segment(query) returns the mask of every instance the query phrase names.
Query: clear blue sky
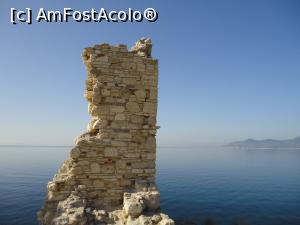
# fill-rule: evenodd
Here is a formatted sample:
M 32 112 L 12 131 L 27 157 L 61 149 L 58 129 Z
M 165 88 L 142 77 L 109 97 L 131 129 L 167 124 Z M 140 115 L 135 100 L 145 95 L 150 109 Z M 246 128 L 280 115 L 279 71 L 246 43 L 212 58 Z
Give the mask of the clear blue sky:
M 0 37 L 1 49 L 0 60 L 1 64 L 0 79 L 0 144 L 27 144 L 66 145 L 72 144 L 74 137 L 85 131 L 89 116 L 87 110 L 87 103 L 83 97 L 84 83 L 86 72 L 80 56 L 83 48 L 98 43 L 107 42 L 113 44 L 123 43 L 132 46 L 136 40 L 143 36 L 151 37 L 153 41 L 153 56 L 159 59 L 160 66 L 158 123 L 161 127 L 158 137 L 159 145 L 198 145 L 212 143 L 221 143 L 248 138 L 275 138 L 282 139 L 300 136 L 300 2 L 291 0 L 271 1 L 264 0 L 186 1 L 117 1 L 12 1 L 5 0 L 0 3 Z M 145 22 L 139 23 L 40 23 L 11 25 L 10 21 L 10 7 L 21 9 L 29 7 L 35 11 L 42 6 L 50 11 L 70 7 L 76 10 L 87 10 L 92 8 L 123 9 L 131 8 L 136 9 L 155 8 L 159 14 L 159 19 L 154 23 Z

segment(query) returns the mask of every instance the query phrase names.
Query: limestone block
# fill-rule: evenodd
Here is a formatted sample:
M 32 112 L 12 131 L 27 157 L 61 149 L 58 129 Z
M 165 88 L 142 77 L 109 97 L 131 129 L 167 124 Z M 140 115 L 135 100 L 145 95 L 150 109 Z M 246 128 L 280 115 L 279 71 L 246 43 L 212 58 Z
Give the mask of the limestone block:
M 113 112 L 119 113 L 120 111 L 120 113 L 125 111 L 125 110 L 124 106 L 112 106 L 111 109 L 112 113 Z
M 126 166 L 126 161 L 124 160 L 118 160 L 116 163 L 116 168 L 119 169 L 124 169 Z
M 144 225 L 153 225 L 153 222 L 151 217 L 142 215 L 140 216 L 139 217 L 139 224 Z
M 146 174 L 155 174 L 155 169 L 146 169 L 144 170 Z
M 111 93 L 110 96 L 116 98 L 116 97 L 120 97 L 122 95 L 120 90 L 114 89 L 110 91 L 112 92 Z
M 69 174 L 75 175 L 79 175 L 83 173 L 83 172 L 82 168 L 78 165 L 77 165 L 73 167 L 72 167 L 69 172 Z
M 152 222 L 155 224 L 159 223 L 162 219 L 163 218 L 159 215 L 161 214 L 154 214 L 151 218 Z
M 152 116 L 151 115 L 148 119 L 148 124 L 154 126 L 155 126 L 156 122 L 156 117 Z
M 142 215 L 137 218 L 135 218 L 129 217 L 127 220 L 126 225 L 155 225 L 152 221 L 151 217 L 150 216 L 146 216 Z
M 91 186 L 93 182 L 89 179 L 81 179 L 81 184 L 85 185 L 86 186 Z
M 132 217 L 138 217 L 143 212 L 144 208 L 144 204 L 143 200 L 140 196 L 132 194 L 126 193 L 125 195 L 124 193 L 123 209 L 125 214 Z
M 106 89 L 102 89 L 101 92 L 102 95 L 105 96 L 110 96 L 110 90 Z
M 162 218 L 162 220 L 157 224 L 160 225 L 175 225 L 175 222 L 166 215 L 161 213 L 160 215 Z
M 78 162 L 79 165 L 84 166 L 89 165 L 89 161 L 85 160 L 82 160 Z
M 144 118 L 143 116 L 133 115 L 130 117 L 130 119 L 132 123 L 136 123 L 141 124 L 143 122 Z
M 70 157 L 74 159 L 77 159 L 80 155 L 80 149 L 75 147 L 75 148 L 72 149 L 70 153 Z
M 154 136 L 149 136 L 146 141 L 146 143 L 147 147 L 151 148 L 155 148 L 156 144 L 156 140 Z
M 160 193 L 157 191 L 151 191 L 143 193 L 143 196 L 142 196 L 144 200 L 145 204 L 147 210 L 151 211 L 155 211 L 155 210 L 159 209 L 160 205 Z
M 152 45 L 151 39 L 147 38 L 142 38 L 135 44 L 136 45 L 132 47 L 131 51 L 138 54 L 139 55 L 149 57 L 151 57 Z
M 126 104 L 126 108 L 129 112 L 136 113 L 140 111 L 139 105 L 135 102 L 129 102 Z
M 142 174 L 143 173 L 143 169 L 132 169 L 132 173 L 137 174 Z
M 88 101 L 92 101 L 93 93 L 95 92 L 91 91 L 85 91 L 84 96 Z
M 145 99 L 146 97 L 146 92 L 144 90 L 140 89 L 136 91 L 135 90 L 135 94 L 138 99 Z
M 110 113 L 110 107 L 106 105 L 94 105 L 93 107 L 93 111 L 91 112 L 92 116 L 95 116 L 96 117 L 100 115 L 100 116 L 102 115 L 106 115 Z
M 103 57 L 99 57 L 98 56 L 97 61 L 104 63 L 108 62 L 109 58 L 108 60 L 108 56 L 101 56 Z
M 58 188 L 56 183 L 54 182 L 48 182 L 48 183 L 47 187 L 48 191 L 53 191 L 53 192 L 57 191 L 57 187 Z
M 59 215 L 55 218 L 54 219 L 51 224 L 56 225 L 84 225 L 87 223 L 87 219 L 85 216 L 85 210 L 86 203 L 85 199 L 82 198 L 74 194 L 71 194 L 66 200 L 59 202 L 58 206 L 57 207 Z
M 64 195 L 66 194 L 61 194 L 58 192 L 49 191 L 47 196 L 47 200 L 52 201 L 59 201 L 64 200 L 66 196 Z
M 131 102 L 137 102 L 137 99 L 135 95 L 130 95 L 128 101 Z
M 156 154 L 154 153 L 147 153 L 146 158 L 149 159 L 155 159 L 156 158 Z
M 121 121 L 126 119 L 126 117 L 124 113 L 117 113 L 115 117 L 115 120 L 121 120 Z
M 113 165 L 105 164 L 107 165 L 103 165 L 102 168 L 102 173 L 109 174 L 111 174 L 115 172 L 115 168 L 114 165 Z
M 139 218 L 135 218 L 130 216 L 127 218 L 126 224 L 124 225 L 140 225 L 140 221 Z
M 127 158 L 139 158 L 140 156 L 140 154 L 138 153 L 128 153 L 124 156 Z
M 119 133 L 118 136 L 118 138 L 123 139 L 129 139 L 133 136 L 129 133 Z
M 93 123 L 92 128 L 93 129 L 99 129 L 104 128 L 108 125 L 108 121 L 107 120 L 99 119 L 98 119 Z
M 146 102 L 144 103 L 143 112 L 146 113 L 152 114 L 156 113 L 156 104 L 154 103 Z
M 104 221 L 106 218 L 108 216 L 106 211 L 104 210 L 98 210 L 94 209 L 92 213 L 95 215 L 95 219 L 99 221 Z
M 95 105 L 94 105 L 90 103 L 88 105 L 88 112 L 93 115 L 97 114 L 96 113 L 96 109 Z
M 91 167 L 90 165 L 91 171 L 93 173 L 100 173 L 100 167 L 98 163 L 91 163 Z
M 97 152 L 93 150 L 94 151 L 88 151 L 86 155 L 88 157 L 92 158 L 97 156 Z
M 150 99 L 152 100 L 156 100 L 157 98 L 157 90 L 154 90 L 154 89 L 150 91 Z
M 135 78 L 130 78 L 126 77 L 128 78 L 123 79 L 123 83 L 127 85 L 136 85 L 137 81 Z
M 94 180 L 93 185 L 95 187 L 100 188 L 104 187 L 104 182 L 99 180 Z
M 137 63 L 137 71 L 141 72 L 145 72 L 145 67 L 146 69 L 145 64 L 143 64 L 139 63 L 138 65 Z
M 117 157 L 118 155 L 118 150 L 116 148 L 106 147 L 104 151 L 104 156 L 107 157 Z
M 125 99 L 121 98 L 117 98 L 116 101 L 118 103 L 125 103 L 127 101 Z
M 126 143 L 122 141 L 112 141 L 111 144 L 112 146 L 119 147 L 126 146 Z

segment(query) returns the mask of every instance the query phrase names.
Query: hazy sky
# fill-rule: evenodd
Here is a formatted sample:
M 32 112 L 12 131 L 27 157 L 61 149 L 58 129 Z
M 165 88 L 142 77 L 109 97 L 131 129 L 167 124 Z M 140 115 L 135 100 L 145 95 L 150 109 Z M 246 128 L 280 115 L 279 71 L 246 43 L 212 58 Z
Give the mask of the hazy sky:
M 136 1 L 97 1 L 11 1 L 5 0 L 0 3 L 0 37 L 1 49 L 0 60 L 1 64 L 0 79 L 0 144 L 23 144 L 72 145 L 74 137 L 85 131 L 89 118 L 87 103 L 83 96 L 86 73 L 81 58 L 82 49 L 97 43 L 126 44 L 131 47 L 137 39 L 143 36 L 151 37 L 153 41 L 153 56 L 159 59 L 160 70 L 158 123 L 161 127 L 158 135 L 159 145 L 197 145 L 209 143 L 219 143 L 248 138 L 275 138 L 282 139 L 300 136 L 300 1 L 283 0 L 279 1 L 256 0 L 242 1 Z M 56 10 L 68 7 L 78 10 L 100 9 L 102 7 L 113 10 L 133 8 L 143 10 L 151 6 L 158 11 L 159 17 L 156 22 L 128 23 L 40 23 L 11 25 L 10 20 L 10 11 L 11 7 L 19 9 L 30 7 L 35 11 L 41 7 L 50 10 Z

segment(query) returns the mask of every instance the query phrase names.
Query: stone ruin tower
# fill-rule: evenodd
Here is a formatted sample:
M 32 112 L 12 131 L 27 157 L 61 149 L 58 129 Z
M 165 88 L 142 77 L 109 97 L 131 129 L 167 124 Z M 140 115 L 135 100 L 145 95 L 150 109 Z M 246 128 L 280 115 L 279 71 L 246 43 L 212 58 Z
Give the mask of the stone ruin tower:
M 87 72 L 85 96 L 88 101 L 88 111 L 93 116 L 88 126 L 88 131 L 76 138 L 75 146 L 70 153 L 70 158 L 65 161 L 59 171 L 49 183 L 47 187 L 48 191 L 43 209 L 37 214 L 41 225 L 84 225 L 88 224 L 149 225 L 171 225 L 175 224 L 167 215 L 160 213 L 160 196 L 155 184 L 156 134 L 158 128 L 156 124 L 158 80 L 158 61 L 151 57 L 152 44 L 150 39 L 141 38 L 129 52 L 126 45 L 111 46 L 107 44 L 97 45 L 84 49 L 82 56 Z

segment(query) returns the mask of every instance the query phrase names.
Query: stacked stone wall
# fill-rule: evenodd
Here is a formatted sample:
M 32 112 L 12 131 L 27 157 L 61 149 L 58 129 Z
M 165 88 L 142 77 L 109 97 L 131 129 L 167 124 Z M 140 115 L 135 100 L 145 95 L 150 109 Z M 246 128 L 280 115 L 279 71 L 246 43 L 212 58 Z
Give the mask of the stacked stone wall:
M 57 213 L 57 209 L 74 191 L 84 197 L 84 203 L 86 207 L 108 210 L 122 206 L 124 198 L 124 193 L 133 193 L 141 191 L 154 191 L 149 198 L 156 199 L 155 209 L 159 208 L 159 194 L 156 190 L 155 183 L 156 135 L 157 128 L 156 124 L 158 83 L 158 61 L 151 57 L 152 40 L 143 38 L 129 52 L 126 45 L 111 46 L 107 44 L 97 45 L 84 49 L 82 56 L 87 72 L 85 95 L 88 102 L 88 110 L 92 117 L 87 128 L 87 132 L 76 138 L 75 147 L 71 150 L 70 157 L 63 165 L 52 181 L 48 183 L 48 191 L 45 206 L 39 215 L 44 224 L 50 224 Z

